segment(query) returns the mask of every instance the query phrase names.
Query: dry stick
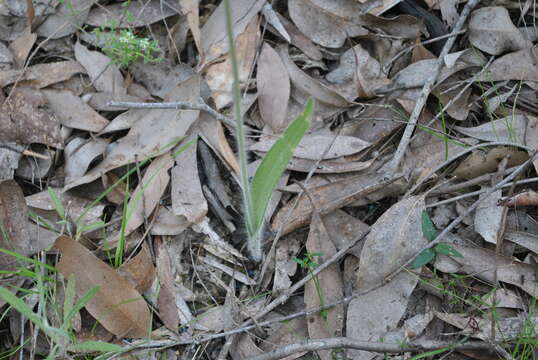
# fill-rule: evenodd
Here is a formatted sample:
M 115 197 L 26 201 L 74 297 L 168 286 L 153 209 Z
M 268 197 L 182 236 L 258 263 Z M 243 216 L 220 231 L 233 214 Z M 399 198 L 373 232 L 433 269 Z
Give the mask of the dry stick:
M 482 189 L 477 191 L 453 197 L 449 199 L 444 200 L 434 203 L 426 205 L 426 208 L 431 208 L 461 200 L 467 198 L 479 195 L 487 191 L 487 189 Z M 538 182 L 538 177 L 522 180 L 517 181 L 518 186 L 519 185 L 531 183 Z M 502 188 L 505 188 L 513 186 L 515 182 L 509 182 L 502 186 Z
M 437 350 L 444 348 L 448 350 L 484 350 L 492 347 L 487 343 L 474 341 L 466 344 L 457 344 L 446 342 L 434 342 L 425 345 L 412 343 L 402 347 L 402 345 L 397 343 L 388 343 L 360 341 L 345 337 L 337 337 L 335 338 L 313 339 L 300 343 L 287 345 L 261 355 L 249 358 L 252 360 L 272 360 L 281 359 L 287 356 L 300 352 L 339 348 L 347 348 L 374 352 L 383 353 L 381 352 L 392 353 L 413 352 Z
M 419 251 L 396 270 L 385 278 L 385 283 L 389 282 L 395 276 L 404 268 L 410 265 L 420 253 L 431 248 L 437 244 L 453 229 L 459 224 L 473 211 L 477 208 L 480 203 L 494 192 L 513 180 L 529 166 L 535 158 L 538 153 L 538 150 L 534 150 L 530 159 L 518 167 L 515 171 L 493 187 L 489 189 L 485 192 L 485 196 L 474 203 L 463 213 L 449 224 L 437 237 L 426 246 Z
M 125 108 L 144 109 L 165 109 L 188 110 L 197 110 L 206 112 L 225 124 L 235 129 L 235 124 L 233 120 L 221 114 L 212 108 L 208 105 L 204 103 L 195 103 L 182 101 L 176 102 L 149 103 L 137 102 L 110 101 L 107 104 L 108 106 Z
M 401 140 L 394 156 L 394 157 L 389 165 L 389 176 L 392 176 L 396 173 L 403 156 L 409 145 L 411 137 L 417 123 L 419 116 L 422 111 L 427 99 L 437 80 L 444 63 L 444 59 L 454 44 L 456 37 L 450 37 L 445 44 L 437 60 L 434 75 L 427 79 L 413 109 Z M 462 11 L 458 20 L 454 27 L 452 33 L 460 32 L 468 16 L 473 8 L 478 4 L 480 0 L 469 0 Z

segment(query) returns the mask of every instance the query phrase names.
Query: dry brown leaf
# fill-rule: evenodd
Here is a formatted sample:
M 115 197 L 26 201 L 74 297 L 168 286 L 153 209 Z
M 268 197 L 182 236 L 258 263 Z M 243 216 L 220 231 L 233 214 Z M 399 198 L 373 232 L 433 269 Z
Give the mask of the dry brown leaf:
M 302 139 L 296 148 L 293 154 L 297 158 L 313 160 L 326 159 L 332 159 L 355 154 L 369 147 L 371 144 L 356 137 L 345 136 L 306 134 Z M 267 152 L 279 138 L 275 136 L 267 136 L 248 148 L 253 151 Z M 325 151 L 328 147 L 329 151 Z
M 48 100 L 48 104 L 63 125 L 71 128 L 89 131 L 92 132 L 98 132 L 108 125 L 109 121 L 94 110 L 79 97 L 66 90 L 50 90 L 46 89 L 41 91 Z
M 498 205 L 502 197 L 502 190 L 495 191 L 488 196 L 484 193 L 480 195 L 479 199 L 480 203 L 476 209 L 474 217 L 474 225 L 475 231 L 483 237 L 486 242 L 496 244 L 498 235 L 502 225 L 503 211 L 503 207 Z M 482 190 L 488 190 L 488 187 L 482 187 Z
M 151 253 L 147 242 L 143 242 L 139 252 L 120 267 L 117 269 L 118 273 L 130 282 L 141 295 L 150 288 L 156 276 L 156 271 L 153 262 Z
M 450 244 L 456 251 L 463 255 L 463 257 L 453 258 L 443 255 L 437 256 L 434 265 L 438 270 L 449 273 L 453 273 L 458 272 L 472 275 L 487 282 L 494 283 L 495 279 L 515 286 L 535 297 L 538 295 L 538 288 L 535 268 L 533 265 L 520 262 L 516 259 L 498 255 L 493 251 L 481 248 L 471 247 L 454 244 Z
M 144 223 L 144 220 L 148 218 L 159 203 L 168 185 L 170 178 L 167 171 L 173 166 L 173 158 L 167 153 L 154 159 L 148 167 L 143 177 L 131 196 L 127 205 L 127 209 L 129 216 L 126 220 L 127 223 L 124 230 L 124 235 L 128 235 Z
M 322 53 L 316 45 L 306 36 L 290 21 L 288 19 L 277 13 L 278 18 L 289 35 L 291 40 L 290 43 L 298 48 L 305 54 L 312 59 L 316 61 L 321 61 L 323 57 Z
M 80 30 L 87 18 L 91 7 L 97 0 L 72 0 L 68 2 L 63 0 L 56 8 L 54 13 L 50 14 L 40 26 L 36 30 L 37 35 L 44 38 L 57 39 L 68 36 Z
M 375 94 L 375 90 L 387 85 L 390 81 L 382 71 L 381 66 L 377 60 L 366 50 L 361 45 L 357 45 L 342 54 L 339 66 L 335 69 L 326 75 L 326 79 L 330 82 L 334 84 L 334 88 L 349 101 L 352 101 L 358 97 L 365 98 L 372 98 Z
M 514 207 L 516 208 L 522 206 L 534 206 L 538 205 L 538 193 L 532 190 L 526 190 L 501 201 L 502 204 L 509 207 Z
M 240 360 L 252 358 L 256 356 L 264 354 L 264 353 L 256 344 L 249 333 L 240 334 L 236 344 L 231 348 L 230 352 L 232 356 L 233 360 Z
M 538 81 L 538 63 L 536 59 L 538 52 L 538 48 L 535 44 L 535 46 L 525 49 L 507 54 L 494 60 L 487 71 L 478 76 L 478 81 L 485 81 L 487 82 L 509 80 L 519 80 Z
M 499 162 L 506 157 L 508 158 L 508 166 L 510 167 L 519 165 L 528 160 L 529 156 L 526 152 L 514 148 L 504 147 L 496 147 L 485 153 L 482 151 L 474 151 L 461 162 L 451 175 L 461 179 L 471 179 L 487 173 L 494 172 L 498 167 Z
M 226 34 L 225 9 L 224 2 L 220 2 L 219 6 L 215 9 L 207 21 L 203 26 L 201 30 L 201 38 L 203 53 L 205 57 L 204 62 L 201 67 L 212 62 L 221 56 L 228 53 L 228 40 Z M 250 22 L 260 11 L 265 3 L 265 0 L 235 0 L 230 3 L 231 7 L 233 30 L 234 38 L 237 42 L 238 35 L 243 33 Z
M 86 175 L 66 185 L 66 190 L 95 180 L 104 173 L 121 166 L 136 161 L 140 161 L 150 156 L 156 156 L 169 150 L 171 145 L 183 137 L 190 126 L 198 117 L 199 111 L 191 110 L 156 109 L 145 114 L 143 118 L 136 122 L 126 136 L 116 142 L 116 145 L 99 165 L 90 170 Z M 197 102 L 199 97 L 199 76 L 195 76 L 177 85 L 166 97 L 164 101 L 182 101 Z
M 280 56 L 289 73 L 292 82 L 299 90 L 308 95 L 312 95 L 316 99 L 322 102 L 338 107 L 347 107 L 349 104 L 347 100 L 326 86 L 325 86 L 319 81 L 309 76 L 295 65 L 289 56 L 287 47 L 280 47 L 278 50 Z
M 328 233 L 337 250 L 344 248 L 349 245 L 349 243 L 363 236 L 369 230 L 369 226 L 365 223 L 341 210 L 336 210 L 322 217 L 323 221 Z M 350 249 L 349 248 L 349 253 L 354 255 L 359 258 L 365 241 L 361 241 Z
M 22 68 L 23 67 L 34 44 L 37 38 L 36 34 L 31 32 L 31 28 L 27 27 L 23 33 L 16 39 L 10 44 L 9 48 L 13 54 L 16 63 L 18 68 Z
M 269 334 L 269 337 L 264 341 L 260 343 L 260 347 L 263 351 L 268 352 L 276 349 L 282 346 L 300 343 L 306 340 L 308 336 L 306 319 L 303 317 L 299 317 L 290 320 L 284 323 L 277 329 Z M 281 359 L 284 360 L 293 360 L 302 356 L 307 352 L 299 352 Z
M 458 314 L 442 313 L 436 311 L 435 316 L 444 321 L 462 330 L 461 335 L 475 337 L 487 341 L 491 341 L 491 330 L 492 328 L 491 319 L 482 318 L 478 318 L 474 316 Z M 538 317 L 527 317 L 526 319 L 518 317 L 495 319 L 495 327 L 496 329 L 494 341 L 505 341 L 519 337 L 525 326 L 529 326 L 534 327 L 538 326 Z M 474 326 L 468 326 L 473 321 Z
M 259 29 L 260 21 L 260 17 L 254 17 L 245 29 L 244 32 L 237 36 L 235 43 L 239 80 L 240 84 L 243 86 L 247 85 L 257 52 L 260 33 Z M 206 71 L 205 75 L 205 79 L 211 91 L 211 95 L 214 100 L 217 109 L 221 109 L 231 104 L 233 96 L 231 91 L 233 82 L 234 81 L 231 61 L 228 54 L 224 61 L 209 66 Z
M 437 57 L 425 48 L 421 41 L 420 36 L 417 36 L 416 40 L 415 41 L 415 45 L 412 52 L 412 56 L 411 63 L 414 63 L 423 60 L 431 59 L 435 59 Z
M 372 175 L 364 176 L 359 176 L 361 175 L 323 185 L 310 190 L 310 194 L 314 201 L 316 207 L 320 212 L 323 215 L 348 205 L 361 198 L 373 192 L 386 187 L 387 184 L 383 176 Z M 312 207 L 308 198 L 303 196 L 289 217 L 288 212 L 295 202 L 294 200 L 290 201 L 277 212 L 274 218 L 272 225 L 273 230 L 282 228 L 282 234 L 286 234 L 307 224 L 312 216 Z
M 453 27 L 459 17 L 457 10 L 457 6 L 460 0 L 442 0 L 444 1 L 433 0 L 438 7 L 440 8 L 441 14 L 443 21 L 447 24 L 449 28 Z
M 391 18 L 385 18 L 371 14 L 361 14 L 356 18 L 356 23 L 369 28 L 374 28 L 382 30 L 383 32 L 391 35 L 409 39 L 415 39 L 420 33 L 429 34 L 422 20 L 410 15 L 401 15 Z
M 239 167 L 237 159 L 226 138 L 222 124 L 207 113 L 202 112 L 197 123 L 199 130 L 205 141 L 225 162 L 236 174 L 239 174 Z
M 152 235 L 165 235 L 172 236 L 180 234 L 190 226 L 191 222 L 187 220 L 185 216 L 178 216 L 163 206 L 159 206 L 158 210 L 156 211 L 156 215 L 152 223 L 151 229 L 150 231 Z
M 365 241 L 360 260 L 360 265 L 357 275 L 357 284 L 355 291 L 364 291 L 384 283 L 386 277 L 396 270 L 411 257 L 416 255 L 428 242 L 422 233 L 421 222 L 421 214 L 425 207 L 424 196 L 414 196 L 402 200 L 391 207 L 376 221 Z M 373 291 L 352 300 L 348 309 L 346 336 L 358 339 L 368 339 L 368 341 L 379 341 L 388 328 L 395 328 L 406 310 L 409 297 L 418 282 L 418 276 L 407 272 L 400 272 L 385 285 Z M 364 351 L 351 350 L 347 352 L 355 359 L 370 359 L 376 354 Z
M 200 54 L 203 59 L 203 49 L 201 45 L 201 37 L 199 23 L 199 0 L 179 0 L 179 4 L 184 15 L 186 15 L 190 30 L 197 48 Z
M 142 297 L 129 282 L 78 242 L 66 236 L 60 236 L 54 244 L 54 248 L 60 251 L 62 255 L 60 260 L 56 267 L 59 272 L 65 277 L 74 276 L 76 281 L 75 286 L 77 295 L 81 297 L 94 287 L 100 287 L 96 295 L 87 302 L 85 307 L 91 315 L 101 323 L 107 330 L 120 337 L 146 338 L 151 330 L 151 316 L 148 306 Z
M 126 89 L 124 85 L 124 79 L 117 65 L 112 63 L 109 57 L 97 51 L 90 51 L 84 46 L 77 42 L 74 47 L 75 57 L 80 64 L 85 68 L 92 81 L 92 83 L 97 90 L 114 94 L 126 94 Z
M 468 27 L 468 34 L 470 43 L 475 47 L 491 55 L 499 55 L 506 52 L 519 50 L 532 47 L 532 42 L 526 39 L 516 26 L 512 23 L 508 10 L 504 7 L 483 7 L 473 11 L 470 17 Z
M 157 308 L 159 315 L 165 326 L 171 330 L 177 330 L 180 321 L 180 317 L 176 302 L 176 296 L 174 276 L 172 271 L 169 254 L 163 241 L 159 239 L 155 247 L 158 280 L 160 285 L 157 302 Z
M 528 121 L 525 115 L 516 114 L 516 115 L 506 117 L 501 119 L 490 121 L 484 124 L 474 127 L 465 127 L 455 126 L 454 129 L 466 135 L 480 140 L 496 142 L 509 142 L 517 144 L 524 144 L 525 138 L 525 133 Z
M 61 149 L 63 146 L 63 141 L 60 134 L 60 124 L 57 118 L 45 108 L 47 101 L 41 91 L 25 87 L 19 87 L 12 91 L 11 96 L 7 101 L 3 101 L 0 107 L 0 127 L 2 130 L 0 133 L 0 143 L 13 142 L 21 144 L 25 144 L 38 143 Z
M 102 138 L 87 139 L 75 137 L 65 146 L 64 153 L 65 168 L 64 166 L 65 182 L 67 183 L 71 182 L 84 175 L 87 170 L 94 159 L 104 153 L 109 143 L 110 139 L 100 139 Z
M 164 4 L 158 0 L 151 0 L 143 2 L 136 2 L 120 3 L 109 5 L 104 5 L 93 7 L 84 23 L 96 27 L 111 27 L 111 24 L 118 28 L 139 27 L 149 25 L 165 18 L 180 13 L 175 3 L 164 2 Z M 127 11 L 133 15 L 130 17 L 125 16 Z
M 368 31 L 358 24 L 353 22 L 352 15 L 362 13 L 364 8 L 361 4 L 354 0 L 335 0 L 331 1 L 317 0 L 290 0 L 288 5 L 290 17 L 300 30 L 314 42 L 320 45 L 331 48 L 338 48 L 343 45 L 347 37 L 353 37 L 362 35 L 366 35 Z
M 261 117 L 268 126 L 276 133 L 280 133 L 284 131 L 288 125 L 287 120 L 287 112 L 288 102 L 290 95 L 290 81 L 288 73 L 277 52 L 270 46 L 264 42 L 257 64 L 257 74 L 258 104 Z
M 77 73 L 86 73 L 85 69 L 77 61 L 61 61 L 63 62 L 58 62 L 39 64 L 29 67 L 25 70 L 6 70 L 0 71 L 0 88 L 7 86 L 16 82 L 24 80 L 26 84 L 35 88 L 43 88 L 53 84 L 67 80 Z
M 3 230 L 0 239 L 0 248 L 14 251 L 23 255 L 30 255 L 35 252 L 39 251 L 30 235 L 29 226 L 33 226 L 28 222 L 28 211 L 22 190 L 16 182 L 12 180 L 0 181 L 0 224 Z M 14 270 L 18 265 L 17 259 L 4 253 L 0 253 L 0 270 Z
M 446 79 L 446 81 L 435 88 L 432 92 L 439 100 L 444 108 L 447 104 L 451 102 L 451 104 L 446 110 L 449 115 L 456 120 L 462 121 L 467 119 L 470 110 L 469 103 L 469 99 L 472 93 L 471 88 L 468 88 L 460 94 L 461 90 L 460 88 L 454 88 L 454 83 L 462 80 L 458 73 Z
M 170 91 L 176 87 L 178 83 L 180 83 L 192 77 L 195 73 L 192 67 L 186 64 L 179 64 L 172 66 L 166 62 L 154 63 L 147 63 L 139 62 L 131 65 L 130 67 L 136 80 L 141 83 L 150 94 L 164 99 Z
M 304 293 L 304 301 L 307 308 L 315 308 L 327 303 L 331 303 L 340 300 L 343 296 L 343 286 L 342 275 L 340 271 L 338 262 L 330 265 L 320 273 L 316 277 L 305 284 Z M 344 309 L 343 305 L 338 305 L 327 310 L 323 313 L 315 313 L 307 316 L 307 323 L 309 334 L 311 338 L 322 338 L 337 337 L 342 335 L 344 316 Z M 322 255 L 315 257 L 315 261 L 319 264 L 323 263 L 333 256 L 337 251 L 331 239 L 331 235 L 327 231 L 319 214 L 314 212 L 306 245 L 307 252 L 312 254 L 316 253 Z M 332 359 L 332 350 L 320 350 L 316 351 L 322 360 L 328 360 Z
M 208 210 L 208 206 L 205 198 L 203 194 L 200 180 L 198 172 L 197 151 L 197 145 L 193 144 L 175 158 L 175 165 L 171 172 L 171 186 L 172 208 L 173 213 L 178 216 L 184 216 L 192 223 L 199 223 L 206 215 Z
M 275 251 L 275 266 L 272 291 L 276 294 L 280 294 L 292 285 L 291 278 L 297 272 L 298 264 L 293 259 L 297 257 L 302 246 L 303 240 L 298 238 L 294 233 L 292 233 L 282 239 L 277 243 Z

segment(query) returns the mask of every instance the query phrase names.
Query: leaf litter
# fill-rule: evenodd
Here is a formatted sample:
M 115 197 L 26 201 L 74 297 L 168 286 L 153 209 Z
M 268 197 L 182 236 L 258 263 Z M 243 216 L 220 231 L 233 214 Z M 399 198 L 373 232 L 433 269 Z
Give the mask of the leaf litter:
M 325 360 L 344 355 L 351 359 L 372 359 L 384 353 L 428 353 L 437 359 L 451 352 L 464 359 L 492 349 L 505 358 L 522 358 L 536 349 L 538 278 L 537 166 L 538 70 L 534 3 L 462 1 L 296 0 L 285 1 L 230 0 L 233 37 L 237 51 L 244 120 L 251 130 L 248 135 L 249 168 L 255 169 L 311 98 L 316 99 L 310 126 L 288 162 L 271 167 L 285 169 L 263 217 L 263 260 L 257 263 L 248 256 L 235 128 L 230 125 L 233 75 L 227 35 L 225 1 L 61 1 L 32 1 L 0 3 L 0 304 L 4 320 L 0 325 L 5 340 L 0 348 L 24 359 L 32 354 L 112 357 L 121 348 L 133 358 L 166 358 L 245 359 L 307 358 L 308 351 Z M 128 41 L 141 47 L 140 58 L 118 63 L 108 50 Z M 146 103 L 183 102 L 182 107 L 153 109 L 113 105 L 110 101 Z M 142 53 L 154 40 L 158 50 L 148 55 Z

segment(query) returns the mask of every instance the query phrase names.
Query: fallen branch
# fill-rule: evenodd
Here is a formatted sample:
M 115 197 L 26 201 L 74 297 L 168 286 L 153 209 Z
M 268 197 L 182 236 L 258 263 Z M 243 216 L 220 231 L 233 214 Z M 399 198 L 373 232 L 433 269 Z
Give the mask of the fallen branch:
M 412 134 L 429 95 L 435 84 L 444 65 L 444 59 L 452 47 L 456 39 L 456 35 L 448 38 L 436 62 L 436 66 L 433 76 L 427 79 L 413 109 L 401 140 L 392 160 L 389 165 L 389 177 L 394 175 L 397 171 L 400 163 L 409 145 Z M 481 0 L 469 0 L 463 9 L 457 22 L 454 27 L 452 34 L 460 32 L 469 14 L 480 1 Z
M 196 103 L 180 101 L 181 102 L 168 102 L 156 103 L 134 102 L 114 101 L 110 101 L 106 104 L 109 106 L 122 108 L 145 109 L 165 109 L 188 110 L 197 110 L 206 112 L 217 119 L 219 121 L 235 129 L 235 122 L 231 119 L 221 114 L 212 108 L 208 105 L 204 103 Z
M 480 350 L 491 349 L 491 344 L 484 342 L 479 342 L 475 341 L 463 344 L 435 341 L 425 344 L 416 344 L 410 343 L 405 346 L 399 343 L 388 343 L 360 341 L 345 337 L 335 337 L 337 338 L 314 339 L 308 340 L 302 343 L 287 345 L 261 355 L 249 358 L 252 360 L 273 360 L 280 359 L 293 354 L 306 351 L 314 351 L 339 348 L 346 348 L 373 352 L 384 353 L 420 352 L 436 350 L 445 348 L 449 351 L 460 350 Z

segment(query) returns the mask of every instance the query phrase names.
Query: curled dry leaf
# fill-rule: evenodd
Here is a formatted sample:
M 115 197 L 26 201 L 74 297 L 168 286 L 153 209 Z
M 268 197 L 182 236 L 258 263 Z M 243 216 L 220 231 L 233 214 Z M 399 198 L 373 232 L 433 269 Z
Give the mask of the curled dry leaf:
M 469 21 L 469 40 L 473 46 L 491 55 L 499 55 L 506 52 L 519 50 L 532 47 L 532 42 L 526 39 L 516 26 L 512 22 L 508 10 L 504 7 L 483 7 L 472 12 Z
M 57 148 L 63 148 L 63 141 L 60 134 L 60 124 L 57 118 L 46 109 L 47 100 L 40 90 L 24 87 L 19 87 L 12 91 L 11 96 L 7 101 L 3 101 L 0 105 L 0 127 L 2 130 L 0 133 L 0 143 L 13 142 L 21 144 L 26 144 L 37 143 L 46 145 Z
M 288 127 L 287 116 L 288 101 L 290 96 L 290 79 L 288 73 L 277 52 L 270 46 L 264 42 L 257 64 L 257 75 L 258 103 L 260 114 L 265 124 L 269 126 L 275 133 L 281 133 Z
M 153 264 L 152 256 L 147 242 L 143 242 L 139 252 L 125 263 L 118 269 L 118 273 L 130 282 L 141 295 L 150 288 L 155 278 L 156 274 L 155 268 Z
M 151 316 L 148 306 L 138 291 L 124 278 L 97 257 L 81 244 L 66 236 L 60 236 L 54 244 L 54 248 L 60 251 L 62 255 L 60 260 L 56 267 L 59 272 L 65 277 L 74 276 L 76 293 L 79 298 L 95 287 L 99 287 L 97 293 L 87 302 L 85 307 L 92 316 L 109 331 L 118 336 L 124 337 L 143 338 L 148 336 L 151 324 Z
M 362 250 L 355 291 L 365 291 L 383 283 L 386 277 L 396 270 L 410 258 L 418 253 L 427 243 L 421 228 L 421 214 L 425 207 L 424 196 L 415 196 L 402 200 L 391 207 L 376 221 L 366 239 Z M 393 328 L 397 326 L 407 307 L 408 300 L 418 281 L 418 277 L 408 272 L 400 272 L 385 285 L 351 301 L 348 309 L 347 322 L 347 336 L 358 339 L 370 339 L 376 341 L 385 333 L 387 328 Z M 372 359 L 374 354 L 366 351 L 351 350 L 347 353 L 355 359 Z
M 203 58 L 203 49 L 201 45 L 201 37 L 199 23 L 199 0 L 179 0 L 179 4 L 184 15 L 186 15 L 188 24 L 196 46 L 200 53 Z
M 110 140 L 97 138 L 93 139 L 85 139 L 78 137 L 76 137 L 67 144 L 64 151 L 65 166 L 64 170 L 65 174 L 65 182 L 68 183 L 77 179 L 84 174 L 92 162 L 98 156 L 103 155 Z
M 532 190 L 526 190 L 522 192 L 512 196 L 509 198 L 502 200 L 502 204 L 509 207 L 532 206 L 538 205 L 538 193 Z
M 320 45 L 331 48 L 338 48 L 343 45 L 347 37 L 353 37 L 362 35 L 366 35 L 368 31 L 358 24 L 354 23 L 352 16 L 363 12 L 363 6 L 355 0 L 335 0 L 331 1 L 317 0 L 293 0 L 288 3 L 289 12 L 291 18 L 298 28 L 314 42 Z
M 349 136 L 323 135 L 308 134 L 304 136 L 294 152 L 293 156 L 298 158 L 311 160 L 328 159 L 332 159 L 355 154 L 369 147 L 371 144 L 358 138 Z M 250 147 L 251 151 L 267 152 L 278 139 L 278 137 L 272 136 L 268 136 Z M 328 151 L 324 151 L 328 148 Z
M 173 15 L 180 13 L 175 3 L 167 2 L 161 2 L 158 0 L 152 0 L 144 2 L 133 2 L 96 6 L 90 12 L 84 24 L 96 27 L 111 27 L 111 23 L 117 28 L 125 28 L 146 26 Z M 125 16 L 127 11 L 133 16 Z
M 172 236 L 180 234 L 190 226 L 192 223 L 185 218 L 187 217 L 175 215 L 174 213 L 163 206 L 159 206 L 156 212 L 156 216 L 152 224 L 150 231 L 152 235 L 165 235 Z

